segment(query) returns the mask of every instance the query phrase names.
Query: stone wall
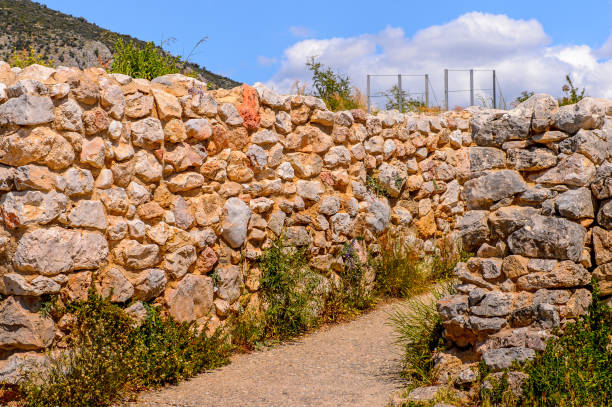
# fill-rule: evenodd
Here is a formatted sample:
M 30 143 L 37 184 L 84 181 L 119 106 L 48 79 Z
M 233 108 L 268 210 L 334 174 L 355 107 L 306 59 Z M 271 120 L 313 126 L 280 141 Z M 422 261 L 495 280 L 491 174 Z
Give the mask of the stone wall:
M 307 246 L 311 264 L 328 286 L 342 268 L 341 247 L 353 238 L 360 254 L 393 224 L 412 230 L 413 242 L 428 253 L 453 229 L 455 216 L 464 212 L 456 173 L 470 146 L 469 112 L 452 112 L 432 117 L 386 112 L 373 116 L 360 111 L 332 113 L 321 100 L 308 96 L 280 96 L 260 85 L 208 92 L 204 83 L 179 75 L 166 75 L 150 82 L 96 69 L 48 68 L 34 65 L 21 70 L 0 62 L 0 294 L 0 351 L 8 359 L 63 343 L 65 321 L 55 321 L 37 312 L 46 296 L 57 295 L 62 302 L 84 298 L 92 285 L 113 301 L 126 304 L 133 315 L 143 315 L 143 301 L 159 303 L 177 320 L 207 323 L 211 329 L 223 324 L 228 315 L 245 307 L 259 307 L 259 272 L 255 260 L 272 240 L 283 233 L 287 245 Z M 389 199 L 366 188 L 368 173 Z
M 585 314 L 591 302 L 591 292 L 586 288 L 593 276 L 598 278 L 603 297 L 612 295 L 612 153 L 612 105 L 611 101 L 586 98 L 577 104 L 559 108 L 551 96 L 537 95 L 510 111 L 473 110 L 472 124 L 474 145 L 468 149 L 469 171 L 458 171 L 467 211 L 457 222 L 456 233 L 476 256 L 457 266 L 456 275 L 460 281 L 457 294 L 440 300 L 437 306 L 444 323 L 446 337 L 459 347 L 473 352 L 495 370 L 510 367 L 512 361 L 530 359 L 537 350 L 543 350 L 552 329 Z
M 360 110 L 332 113 L 314 96 L 280 96 L 260 84 L 208 92 L 204 83 L 181 75 L 169 75 L 148 81 L 92 69 L 29 67 L 21 70 L 0 62 L 0 289 L 0 353 L 5 359 L 0 376 L 27 352 L 63 344 L 65 321 L 43 317 L 38 310 L 46 296 L 57 295 L 61 302 L 84 298 L 92 285 L 137 317 L 145 311 L 142 302 L 159 303 L 173 318 L 217 327 L 240 308 L 260 308 L 258 256 L 281 233 L 288 245 L 307 246 L 311 266 L 320 273 L 324 285 L 333 284 L 342 268 L 341 248 L 350 240 L 362 256 L 380 234 L 392 227 L 403 228 L 410 243 L 430 254 L 443 239 L 460 241 L 478 256 L 458 266 L 459 293 L 439 303 L 448 339 L 487 357 L 497 348 L 523 357 L 540 348 L 549 329 L 585 312 L 591 293 L 584 288 L 593 273 L 601 278 L 604 294 L 611 294 L 612 255 L 612 203 L 605 203 L 612 195 L 609 102 L 591 99 L 559 109 L 551 97 L 537 95 L 510 112 L 473 109 L 430 116 L 389 111 L 373 116 Z M 372 192 L 375 183 L 386 197 Z

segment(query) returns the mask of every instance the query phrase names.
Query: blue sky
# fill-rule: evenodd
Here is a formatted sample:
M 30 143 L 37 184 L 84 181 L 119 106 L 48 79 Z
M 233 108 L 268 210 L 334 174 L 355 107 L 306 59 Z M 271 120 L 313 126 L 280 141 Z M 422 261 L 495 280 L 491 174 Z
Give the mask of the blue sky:
M 47 6 L 88 20 L 108 29 L 159 43 L 162 38 L 174 37 L 178 40 L 167 48 L 178 54 L 186 54 L 202 35 L 209 38 L 192 59 L 213 71 L 247 83 L 261 81 L 286 92 L 294 79 L 308 80 L 303 64 L 307 52 L 316 52 L 324 62 L 350 75 L 358 86 L 363 86 L 365 72 L 428 71 L 439 95 L 442 68 L 447 67 L 475 68 L 496 67 L 509 96 L 524 88 L 552 92 L 561 85 L 562 73 L 569 69 L 581 83 L 598 96 L 612 96 L 612 83 L 601 84 L 602 78 L 612 72 L 612 9 L 612 0 L 554 1 L 422 1 L 312 1 L 304 2 L 270 1 L 164 1 L 106 0 L 102 2 L 67 0 L 44 0 Z M 503 43 L 499 48 L 488 38 Z M 548 59 L 537 59 L 546 53 Z

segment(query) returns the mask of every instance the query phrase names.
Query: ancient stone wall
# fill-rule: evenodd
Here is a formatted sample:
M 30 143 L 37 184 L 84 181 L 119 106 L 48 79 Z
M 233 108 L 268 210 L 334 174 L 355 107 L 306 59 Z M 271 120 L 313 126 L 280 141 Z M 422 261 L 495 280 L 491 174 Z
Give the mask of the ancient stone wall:
M 455 268 L 459 282 L 457 294 L 443 299 L 437 304 L 444 323 L 445 335 L 459 347 L 472 351 L 495 370 L 510 367 L 513 360 L 524 361 L 543 349 L 551 330 L 586 313 L 591 301 L 591 293 L 586 287 L 594 276 L 599 280 L 603 297 L 612 296 L 612 171 L 612 105 L 610 101 L 586 98 L 577 104 L 559 108 L 551 96 L 537 95 L 510 111 L 473 110 L 472 127 L 474 145 L 467 150 L 469 171 L 458 171 L 467 211 L 457 222 L 456 233 L 476 256 Z
M 310 263 L 328 287 L 342 268 L 341 247 L 353 237 L 362 257 L 366 247 L 393 224 L 413 230 L 414 244 L 432 253 L 437 241 L 451 232 L 456 214 L 464 213 L 455 169 L 467 157 L 461 147 L 470 145 L 469 112 L 452 112 L 432 117 L 386 112 L 373 116 L 360 111 L 332 113 L 321 100 L 308 96 L 280 96 L 260 85 L 208 92 L 204 83 L 179 75 L 166 75 L 150 82 L 96 69 L 49 68 L 33 65 L 22 70 L 0 63 L 0 293 L 0 348 L 5 358 L 63 343 L 65 321 L 55 321 L 37 312 L 46 296 L 57 295 L 62 302 L 84 298 L 92 285 L 114 302 L 125 303 L 133 316 L 144 313 L 143 300 L 162 305 L 173 318 L 207 324 L 212 329 L 243 307 L 259 307 L 259 272 L 255 260 L 270 241 L 283 233 L 287 245 L 307 246 Z
M 448 339 L 486 356 L 499 347 L 522 357 L 540 347 L 548 329 L 585 312 L 591 293 L 584 288 L 593 273 L 601 278 L 605 295 L 612 294 L 609 280 L 612 258 L 612 203 L 605 203 L 612 195 L 608 102 L 591 99 L 559 110 L 552 98 L 538 95 L 509 112 L 473 109 L 430 116 L 389 111 L 370 116 L 360 110 L 332 113 L 314 96 L 280 96 L 260 84 L 210 92 L 202 82 L 178 74 L 147 81 L 97 69 L 49 68 L 34 65 L 21 70 L 0 62 L 0 292 L 0 352 L 7 362 L 0 367 L 8 372 L 23 353 L 63 344 L 65 321 L 46 318 L 38 311 L 45 297 L 56 294 L 62 302 L 85 298 L 91 285 L 136 316 L 144 314 L 143 302 L 155 302 L 180 321 L 195 321 L 215 328 L 240 309 L 260 306 L 257 258 L 272 240 L 283 233 L 287 245 L 307 246 L 311 267 L 319 272 L 323 286 L 333 284 L 342 268 L 341 248 L 350 240 L 362 255 L 390 226 L 404 229 L 412 244 L 430 254 L 443 238 L 460 241 L 478 256 L 457 268 L 459 294 L 439 302 Z

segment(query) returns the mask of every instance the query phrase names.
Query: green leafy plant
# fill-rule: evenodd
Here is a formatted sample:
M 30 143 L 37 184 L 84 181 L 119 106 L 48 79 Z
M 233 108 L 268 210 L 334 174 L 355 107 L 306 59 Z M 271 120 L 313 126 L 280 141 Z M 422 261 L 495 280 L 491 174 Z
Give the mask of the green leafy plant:
M 170 318 L 162 318 L 153 307 L 148 307 L 148 316 L 142 324 L 135 326 L 133 320 L 118 306 L 99 296 L 92 289 L 87 301 L 73 303 L 66 306 L 64 311 L 74 316 L 74 322 L 70 328 L 68 350 L 56 350 L 49 353 L 47 367 L 31 375 L 21 386 L 25 404 L 30 407 L 55 406 L 108 406 L 131 390 L 167 383 L 173 383 L 206 369 L 218 366 L 227 362 L 228 349 L 222 333 L 218 332 L 209 337 L 193 325 L 175 321 Z
M 518 405 L 519 400 L 512 393 L 508 379 L 508 370 L 506 369 L 502 374 L 501 378 L 498 378 L 489 374 L 488 368 L 484 369 L 480 367 L 480 365 L 484 365 L 484 361 L 479 364 L 479 371 L 483 376 L 479 376 L 480 386 L 480 404 L 484 407 L 497 406 L 514 407 Z
M 386 189 L 382 184 L 376 175 L 372 173 L 368 173 L 366 176 L 366 188 L 372 193 L 377 196 L 390 197 Z
M 568 73 L 565 77 L 566 84 L 563 85 L 562 89 L 564 96 L 558 100 L 560 106 L 568 105 L 577 103 L 584 98 L 585 88 L 581 90 L 575 87 L 573 83 L 569 74 Z
M 380 237 L 378 241 L 380 249 L 380 254 L 371 260 L 376 272 L 375 284 L 378 295 L 396 298 L 403 298 L 426 291 L 432 284 L 449 279 L 457 263 L 470 257 L 469 253 L 449 247 L 444 246 L 437 249 L 432 256 L 424 256 L 418 250 L 410 244 L 410 240 L 402 234 L 393 235 L 390 231 Z
M 259 260 L 259 264 L 262 273 L 260 279 L 261 292 L 266 300 L 266 308 L 264 314 L 264 335 L 269 338 L 284 340 L 302 333 L 316 325 L 318 320 L 312 312 L 313 302 L 317 301 L 317 277 L 308 267 L 305 248 L 287 247 L 283 246 L 283 239 L 279 238 L 272 242 L 271 246 L 265 250 Z
M 17 67 L 24 68 L 30 65 L 36 64 L 45 66 L 50 67 L 55 67 L 55 62 L 53 59 L 46 56 L 42 53 L 38 53 L 32 45 L 27 49 L 18 50 L 13 48 L 13 53 L 9 56 L 8 61 L 10 65 Z
M 546 350 L 525 364 L 523 371 L 530 375 L 524 389 L 525 400 L 522 405 L 537 406 L 608 406 L 612 404 L 612 352 L 610 348 L 610 338 L 612 334 L 612 310 L 599 299 L 599 288 L 595 281 L 593 292 L 593 301 L 587 314 L 575 322 L 568 324 L 560 336 L 549 340 Z
M 110 70 L 113 73 L 122 73 L 137 78 L 142 78 L 150 80 L 167 74 L 182 73 L 187 63 L 182 61 L 180 57 L 172 56 L 153 44 L 153 42 L 149 42 L 142 46 L 137 45 L 134 41 L 124 42 L 123 38 L 117 38 L 114 45 L 115 51 L 113 55 L 113 61 Z
M 246 311 L 236 315 L 231 315 L 228 323 L 230 327 L 229 331 L 233 349 L 242 352 L 251 351 L 266 345 L 265 336 L 265 320 L 262 315 L 257 314 L 252 311 Z
M 527 100 L 535 94 L 533 91 L 523 90 L 520 95 L 516 97 L 516 99 L 511 103 L 513 106 L 517 106 L 521 103 L 525 102 Z
M 335 72 L 330 68 L 317 61 L 315 57 L 311 57 L 305 64 L 312 73 L 313 89 L 313 95 L 322 99 L 326 104 L 329 109 L 333 111 L 348 110 L 359 108 L 363 108 L 363 98 L 360 92 L 352 86 L 351 81 L 349 77 L 338 72 Z
M 386 93 L 387 100 L 385 106 L 386 110 L 396 109 L 402 112 L 406 112 L 411 111 L 415 112 L 420 111 L 425 108 L 425 103 L 417 99 L 409 97 L 407 92 L 402 89 L 401 92 L 397 85 L 393 85 Z
M 357 239 L 352 239 L 344 244 L 340 253 L 343 264 L 343 269 L 338 274 L 339 279 L 338 286 L 333 288 L 326 300 L 324 320 L 328 322 L 337 322 L 345 318 L 356 315 L 374 306 L 376 301 L 374 293 L 372 289 L 366 286 L 364 279 L 367 265 L 362 262 L 357 254 L 355 246 Z
M 399 306 L 391 313 L 389 322 L 394 329 L 396 337 L 396 343 L 404 349 L 404 364 L 403 375 L 412 381 L 413 385 L 431 383 L 434 363 L 433 358 L 434 352 L 444 346 L 442 322 L 436 308 L 436 301 L 454 291 L 451 284 L 445 284 L 433 290 L 431 294 L 409 298 L 405 305 Z

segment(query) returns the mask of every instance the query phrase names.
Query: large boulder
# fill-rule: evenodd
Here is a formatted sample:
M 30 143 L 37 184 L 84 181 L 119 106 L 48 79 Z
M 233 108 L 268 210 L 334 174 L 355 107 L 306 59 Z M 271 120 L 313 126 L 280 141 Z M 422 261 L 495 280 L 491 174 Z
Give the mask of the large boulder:
M 467 181 L 464 186 L 463 194 L 469 208 L 472 209 L 487 209 L 496 202 L 509 197 L 526 190 L 527 186 L 518 172 L 510 170 L 501 170 L 499 171 L 490 171 L 480 177 Z
M 384 163 L 379 167 L 378 174 L 378 179 L 382 186 L 390 196 L 395 198 L 399 196 L 406 181 L 407 175 L 406 166 L 402 163 L 396 161 L 393 165 Z
M 2 216 L 6 225 L 11 228 L 20 227 L 38 224 L 46 224 L 53 221 L 65 212 L 68 201 L 65 195 L 52 191 L 45 193 L 38 191 L 12 191 L 3 195 L 0 199 L 0 207 Z
M 3 136 L 0 140 L 0 163 L 15 166 L 19 166 L 34 163 L 45 164 L 50 168 L 56 170 L 61 170 L 66 168 L 75 160 L 75 154 L 73 148 L 67 140 L 56 132 L 49 128 L 43 127 L 36 127 L 32 129 L 23 129 L 15 133 Z
M 593 180 L 591 184 L 591 188 L 594 195 L 597 199 L 606 199 L 612 197 L 612 163 L 608 162 L 604 162 L 601 166 L 598 167 Z
M 151 267 L 155 265 L 159 262 L 159 247 L 155 244 L 142 244 L 135 240 L 126 239 L 116 246 L 113 251 L 116 262 L 124 266 L 135 269 L 143 269 Z
M 469 148 L 469 164 L 470 172 L 478 174 L 483 171 L 505 167 L 506 159 L 505 153 L 499 149 L 491 147 L 478 147 L 477 146 Z
M 118 267 L 112 267 L 105 271 L 100 277 L 97 283 L 97 287 L 100 293 L 104 297 L 109 297 L 111 302 L 124 302 L 132 298 L 134 291 L 134 286 L 125 276 L 123 272 Z
M 221 230 L 221 235 L 226 242 L 234 249 L 241 247 L 245 240 L 247 235 L 247 228 L 251 215 L 251 211 L 248 206 L 248 205 L 238 198 L 234 197 L 228 199 L 223 207 Z
M 552 271 L 533 272 L 519 277 L 517 281 L 517 287 L 522 290 L 535 291 L 540 289 L 559 288 L 569 288 L 583 286 L 589 283 L 591 279 L 591 275 L 582 265 L 566 260 L 556 264 Z
M 217 285 L 217 296 L 231 304 L 239 298 L 242 284 L 242 274 L 239 266 L 235 265 L 225 265 L 217 267 L 216 272 L 219 279 Z
M 490 237 L 490 231 L 487 219 L 488 211 L 484 210 L 467 211 L 462 217 L 458 218 L 456 226 L 459 239 L 466 250 L 471 251 L 475 251 L 482 244 L 488 241 Z
M 208 315 L 212 308 L 213 304 L 213 283 L 212 278 L 202 275 L 187 274 L 180 282 L 176 288 L 167 290 L 165 295 L 169 310 L 170 315 L 176 320 L 182 322 L 191 322 Z
M 391 209 L 386 199 L 380 199 L 372 197 L 369 197 L 365 221 L 370 230 L 376 234 L 380 234 L 387 230 L 389 226 L 391 217 Z
M 11 124 L 23 126 L 29 126 L 42 124 L 54 121 L 54 108 L 53 103 L 50 97 L 31 94 L 24 94 L 18 97 L 10 99 L 5 103 L 0 105 L 0 125 L 5 124 Z
M 39 299 L 33 298 L 12 296 L 4 300 L 0 305 L 0 349 L 8 350 L 13 349 L 34 350 L 46 348 L 51 344 L 55 335 L 55 327 L 52 319 L 44 316 L 39 312 L 41 304 Z
M 556 197 L 554 201 L 557 212 L 562 216 L 569 219 L 594 218 L 594 209 L 590 190 L 583 187 L 574 190 L 570 190 L 563 193 Z
M 603 204 L 600 208 L 597 214 L 597 222 L 603 227 L 609 230 L 612 230 L 612 200 L 609 200 Z
M 95 269 L 104 263 L 108 256 L 108 245 L 105 238 L 100 233 L 66 229 L 59 227 L 53 227 L 46 229 L 38 229 L 25 233 L 19 241 L 16 251 L 13 257 L 13 263 L 18 270 L 48 275 L 54 275 L 80 269 Z
M 495 211 L 490 213 L 488 217 L 489 223 L 493 236 L 505 239 L 513 232 L 530 223 L 532 218 L 540 213 L 538 209 L 530 207 L 512 206 L 506 206 L 500 208 Z
M 557 185 L 562 184 L 577 187 L 589 185 L 595 174 L 596 170 L 594 165 L 588 158 L 581 154 L 575 153 L 561 159 L 556 166 L 530 176 L 530 180 L 540 184 Z
M 525 117 L 530 118 L 531 122 L 531 129 L 535 132 L 545 132 L 553 123 L 553 117 L 559 108 L 557 100 L 551 96 L 546 94 L 537 94 L 516 106 L 516 107 L 513 111 Z
M 508 157 L 508 164 L 510 167 L 520 171 L 536 171 L 552 167 L 557 164 L 557 156 L 551 151 L 545 148 L 536 148 L 528 150 L 526 149 L 519 148 L 515 149 L 511 149 L 507 151 Z
M 532 217 L 529 223 L 512 233 L 508 239 L 508 244 L 512 253 L 534 258 L 538 258 L 580 261 L 582 255 L 585 237 L 586 233 L 586 229 L 580 225 L 565 219 L 560 218 L 537 215 Z
M 533 349 L 520 347 L 511 347 L 509 348 L 504 348 L 488 350 L 482 356 L 486 365 L 494 371 L 498 371 L 503 369 L 510 368 L 515 361 L 521 363 L 534 358 L 536 353 Z
M 167 278 L 164 271 L 159 269 L 148 269 L 139 274 L 138 278 L 134 282 L 134 298 L 144 301 L 148 301 L 160 295 L 164 291 L 167 282 Z
M 531 118 L 523 116 L 520 112 L 513 111 L 507 112 L 496 110 L 485 110 L 474 113 L 471 119 L 471 127 L 473 131 L 473 140 L 478 146 L 495 147 L 501 147 L 502 144 L 510 140 L 524 140 L 529 138 L 531 122 Z
M 556 112 L 553 118 L 554 122 L 554 127 L 565 132 L 572 134 L 577 132 L 581 129 L 595 129 L 601 126 L 606 113 L 606 106 L 604 102 L 595 98 L 586 97 L 575 104 L 563 106 Z

